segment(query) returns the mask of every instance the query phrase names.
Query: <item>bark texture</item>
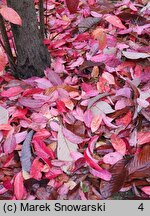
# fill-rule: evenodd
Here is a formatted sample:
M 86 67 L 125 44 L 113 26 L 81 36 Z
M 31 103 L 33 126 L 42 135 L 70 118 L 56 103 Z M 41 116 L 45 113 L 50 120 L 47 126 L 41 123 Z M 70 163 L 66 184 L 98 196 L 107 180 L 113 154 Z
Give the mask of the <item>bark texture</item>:
M 44 21 L 44 11 L 43 0 L 39 0 L 39 10 L 40 24 L 40 31 L 42 39 L 44 39 L 45 30 Z
M 44 69 L 49 66 L 50 66 L 50 56 L 46 47 L 44 46 L 40 32 L 38 28 L 38 25 L 36 17 L 36 11 L 34 5 L 34 1 L 32 0 L 7 0 L 7 2 L 8 6 L 12 8 L 19 14 L 21 18 L 23 23 L 21 27 L 16 25 L 12 24 L 12 31 L 14 35 L 14 37 L 17 53 L 17 65 L 16 76 L 19 78 L 28 78 L 34 76 L 40 76 L 40 77 L 44 75 Z

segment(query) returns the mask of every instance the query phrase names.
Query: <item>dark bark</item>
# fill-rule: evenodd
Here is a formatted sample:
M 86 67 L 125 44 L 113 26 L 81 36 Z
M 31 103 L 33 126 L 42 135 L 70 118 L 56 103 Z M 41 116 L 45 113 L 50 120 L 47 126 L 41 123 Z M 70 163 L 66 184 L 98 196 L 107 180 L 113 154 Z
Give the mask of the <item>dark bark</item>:
M 40 23 L 40 31 L 42 39 L 44 39 L 45 28 L 44 21 L 44 11 L 43 0 L 39 0 L 39 9 Z
M 3 44 L 1 40 L 0 41 L 0 42 L 6 53 L 9 61 L 10 66 L 14 71 L 15 67 L 14 69 L 15 65 L 14 60 L 11 49 L 9 42 L 9 41 L 6 30 L 4 20 L 2 16 L 1 15 L 0 13 L 0 31 L 2 36 L 3 42 Z
M 34 76 L 43 76 L 44 74 L 44 69 L 49 66 L 50 66 L 50 56 L 48 52 L 46 47 L 44 46 L 40 32 L 38 28 L 38 24 L 36 18 L 36 11 L 34 5 L 34 1 L 32 0 L 21 0 L 17 1 L 11 0 L 7 0 L 8 6 L 12 8 L 16 11 L 17 11 L 21 18 L 23 23 L 21 27 L 16 25 L 12 24 L 12 30 L 14 37 L 17 53 L 17 65 L 16 76 L 20 78 L 26 78 Z

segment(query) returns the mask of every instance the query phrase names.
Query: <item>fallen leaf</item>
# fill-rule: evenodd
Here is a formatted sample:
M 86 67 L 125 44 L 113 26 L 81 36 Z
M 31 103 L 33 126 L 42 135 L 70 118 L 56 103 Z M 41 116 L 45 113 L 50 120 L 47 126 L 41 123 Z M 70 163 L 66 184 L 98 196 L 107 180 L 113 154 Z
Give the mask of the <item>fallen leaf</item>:
M 125 167 L 126 164 L 126 160 L 123 159 L 119 161 L 114 165 L 112 167 L 109 171 L 112 175 L 111 179 L 109 180 L 111 181 L 106 181 L 102 180 L 100 184 L 100 191 L 102 195 L 102 197 L 106 199 L 106 198 L 110 197 L 121 189 L 124 184 L 125 181 L 128 173 L 127 169 Z
M 102 18 L 99 18 L 95 17 L 97 18 L 93 17 L 89 17 L 82 19 L 83 20 L 79 23 L 78 28 L 80 33 L 82 33 L 93 27 L 95 25 L 99 23 L 101 19 Z
M 57 152 L 57 156 L 58 160 L 67 161 L 71 161 L 74 159 L 71 156 L 71 152 L 77 152 L 78 146 L 67 139 L 64 135 L 63 130 L 62 132 L 62 128 L 61 125 L 58 131 L 58 138 L 57 136 L 58 141 Z
M 130 175 L 136 172 L 137 171 L 143 171 L 149 167 L 150 167 L 150 146 L 148 143 L 147 145 L 143 145 L 143 147 L 140 152 L 135 154 L 131 161 L 128 163 L 127 167 L 129 174 Z
M 32 130 L 27 134 L 22 146 L 21 156 L 20 161 L 21 159 L 22 170 L 25 171 L 29 172 L 31 167 L 31 155 L 32 157 L 31 152 L 31 142 L 34 131 Z
M 128 51 L 122 51 L 123 55 L 127 58 L 130 59 L 134 59 L 132 60 L 136 59 L 140 59 L 140 58 L 144 59 L 150 57 L 150 54 L 137 52 L 132 51 L 134 52 Z
M 41 161 L 40 163 L 38 156 L 37 158 L 35 158 L 31 166 L 30 173 L 30 177 L 36 179 L 36 180 L 40 180 L 42 176 L 41 170 L 43 169 L 44 165 Z
M 102 179 L 106 181 L 110 181 L 110 180 L 112 176 L 110 172 L 106 170 L 104 170 L 98 171 L 92 168 L 90 168 L 90 173 L 94 176 Z
M 123 155 L 117 152 L 113 152 L 106 154 L 103 158 L 104 163 L 113 165 L 119 161 L 119 160 L 123 159 Z
M 98 115 L 99 116 L 94 116 L 91 123 L 91 130 L 93 133 L 99 129 L 97 128 L 99 128 L 102 121 L 102 116 Z
M 16 140 L 14 135 L 14 131 L 12 128 L 12 131 L 11 129 L 7 135 L 6 139 L 3 145 L 4 150 L 5 154 L 9 154 L 13 152 L 15 149 L 17 145 Z
M 22 172 L 20 172 L 15 176 L 14 183 L 14 193 L 17 200 L 21 200 L 24 199 L 26 194 L 27 194 L 26 190 L 24 186 L 24 180 L 22 174 Z
M 3 108 L 5 107 L 0 106 L 0 125 L 3 124 L 7 124 L 8 123 L 8 119 L 9 117 L 7 109 Z
M 26 107 L 34 109 L 39 108 L 43 105 L 44 105 L 45 101 L 38 99 L 34 99 L 22 97 L 23 98 L 21 98 L 18 100 L 20 104 Z
M 142 145 L 146 143 L 150 143 L 150 132 L 138 132 L 137 135 L 137 143 L 138 145 Z
M 100 115 L 104 113 L 107 114 L 113 113 L 115 110 L 113 110 L 111 106 L 106 102 L 104 101 L 99 101 L 101 102 L 97 102 L 91 109 L 91 110 L 94 115 Z
M 35 136 L 32 140 L 32 142 L 34 145 L 35 151 L 38 156 L 43 159 L 48 159 L 50 158 L 55 159 L 55 155 L 51 148 L 48 148 L 44 142 L 40 139 L 36 137 Z
M 124 156 L 126 153 L 126 143 L 122 140 L 124 139 L 119 138 L 116 134 L 112 134 L 111 137 L 111 142 L 115 150 L 119 153 Z
M 150 186 L 144 186 L 146 187 L 142 187 L 141 190 L 146 194 L 150 196 Z
M 12 97 L 13 97 L 18 95 L 24 91 L 21 87 L 17 86 L 16 87 L 12 87 L 7 90 L 2 91 L 1 94 L 2 97 L 9 97 L 7 98 Z
M 98 28 L 94 30 L 92 34 L 94 38 L 94 39 L 98 40 L 101 51 L 102 50 L 106 47 L 107 43 L 107 39 L 106 35 L 105 30 L 101 28 Z
M 83 142 L 83 138 L 80 137 L 76 135 L 67 129 L 63 127 L 62 130 L 63 133 L 66 139 L 71 142 L 75 144 L 79 144 Z
M 116 27 L 123 29 L 127 29 L 126 28 L 122 23 L 120 19 L 116 16 L 114 15 L 112 15 L 108 14 L 110 15 L 105 15 L 104 19 L 108 22 Z
M 4 70 L 6 65 L 7 65 L 8 61 L 6 54 L 4 53 L 0 50 L 0 72 Z
M 4 19 L 14 24 L 20 25 L 21 26 L 22 25 L 22 21 L 20 17 L 17 12 L 13 9 L 9 7 L 5 6 L 3 6 L 0 8 L 0 12 Z
M 76 13 L 78 7 L 79 1 L 80 0 L 73 1 L 75 0 L 65 0 L 66 2 L 67 7 L 71 14 L 72 13 Z

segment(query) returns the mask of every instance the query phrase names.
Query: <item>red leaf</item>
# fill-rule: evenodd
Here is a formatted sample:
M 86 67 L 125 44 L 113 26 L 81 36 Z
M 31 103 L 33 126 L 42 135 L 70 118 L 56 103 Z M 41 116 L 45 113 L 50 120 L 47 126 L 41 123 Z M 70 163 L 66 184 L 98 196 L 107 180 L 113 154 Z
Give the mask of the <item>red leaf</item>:
M 7 90 L 6 90 L 2 92 L 1 91 L 1 96 L 4 97 L 12 97 L 16 96 L 24 91 L 23 90 L 21 87 L 17 86 L 16 87 L 12 87 Z
M 8 124 L 1 124 L 0 127 L 0 131 L 3 130 L 11 130 L 12 128 L 12 126 Z
M 146 143 L 150 143 L 150 132 L 138 132 L 137 136 L 138 140 L 138 145 L 141 145 Z
M 70 12 L 71 13 L 76 13 L 79 3 L 79 0 L 66 0 L 66 4 L 68 9 Z
M 150 196 L 150 186 L 144 186 L 146 187 L 142 187 L 141 190 L 145 193 Z
M 110 180 L 112 176 L 110 172 L 106 170 L 103 170 L 103 169 L 100 171 L 98 171 L 92 168 L 90 168 L 90 173 L 96 177 L 100 178 L 106 181 L 110 181 Z
M 38 138 L 35 138 L 31 141 L 33 142 L 36 153 L 39 157 L 43 159 L 47 159 L 50 158 L 55 159 L 55 155 L 52 149 L 48 148 L 44 142 Z
M 96 160 L 93 158 L 92 157 L 90 153 L 88 147 L 84 152 L 84 157 L 88 165 L 89 165 L 91 174 L 92 174 L 97 177 L 98 177 L 107 181 L 110 180 L 111 176 L 111 175 L 108 171 L 101 168 L 98 164 L 98 160 Z
M 122 124 L 126 126 L 128 126 L 130 123 L 132 119 L 132 113 L 130 110 L 125 114 L 126 115 L 121 118 L 117 119 L 116 120 L 116 124 L 118 125 L 122 125 Z
M 92 168 L 96 169 L 98 171 L 102 171 L 103 170 L 98 164 L 98 160 L 96 160 L 93 158 L 92 157 L 90 153 L 88 147 L 84 152 L 84 157 L 88 165 Z
M 24 198 L 26 194 L 26 191 L 23 183 L 24 179 L 23 180 L 22 172 L 19 172 L 16 176 L 14 182 L 14 193 L 15 195 L 17 200 L 20 200 Z
M 67 112 L 67 110 L 65 106 L 65 103 L 62 101 L 60 100 L 56 102 L 56 104 L 58 111 L 62 113 Z
M 102 121 L 102 116 L 100 115 L 96 115 L 98 116 L 94 116 L 92 121 L 91 124 L 91 129 L 92 133 L 93 133 L 99 129 L 97 128 L 99 128 Z
M 94 30 L 92 34 L 93 34 L 95 40 L 96 38 L 98 40 L 100 49 L 102 50 L 106 47 L 107 43 L 107 39 L 106 34 L 104 30 L 105 29 L 100 28 L 96 28 L 98 29 Z
M 89 128 L 90 128 L 93 117 L 92 111 L 89 109 L 85 111 L 84 116 L 83 115 L 85 125 Z
M 50 171 L 46 173 L 45 177 L 49 179 L 53 179 L 62 174 L 63 174 L 63 171 L 60 169 L 56 168 L 52 168 L 49 170 Z
M 108 21 L 108 22 L 116 27 L 123 29 L 127 29 L 126 28 L 122 23 L 120 19 L 116 16 L 114 15 L 109 15 L 111 14 L 105 16 L 105 20 Z
M 109 84 L 115 84 L 115 80 L 113 75 L 107 72 L 103 72 L 102 77 L 106 80 L 107 80 Z
M 5 180 L 3 183 L 3 185 L 6 189 L 11 190 L 13 189 L 13 185 L 12 185 L 10 180 Z
M 14 130 L 13 130 L 9 132 L 4 143 L 4 146 L 3 146 L 5 154 L 9 154 L 13 152 L 15 149 L 17 144 L 16 141 L 14 134 L 13 135 Z
M 96 145 L 96 143 L 99 138 L 99 136 L 95 135 L 97 136 L 93 136 L 88 144 L 88 147 L 90 154 L 93 154 L 95 145 Z
M 99 78 L 99 82 L 97 82 L 97 88 L 100 93 L 109 92 L 110 90 L 109 82 L 105 79 L 105 78 L 101 77 Z
M 33 88 L 35 89 L 27 89 L 23 92 L 22 96 L 24 97 L 25 96 L 29 96 L 27 97 L 31 96 L 36 93 L 40 93 L 39 94 L 43 92 L 43 89 L 37 88 Z
M 44 128 L 40 130 L 34 134 L 34 138 L 37 137 L 35 138 L 45 139 L 49 137 L 50 136 L 50 132 Z
M 37 158 L 33 161 L 30 172 L 30 177 L 36 179 L 36 180 L 40 180 L 42 176 L 41 171 L 44 166 L 44 164 L 39 161 L 39 158 Z
M 11 120 L 11 121 L 15 118 L 23 119 L 27 118 L 24 116 L 27 114 L 28 110 L 26 109 L 17 109 L 13 114 Z
M 111 142 L 115 150 L 119 153 L 123 155 L 125 155 L 126 151 L 126 143 L 123 141 L 124 140 L 118 137 L 116 136 L 118 135 L 113 134 L 111 137 Z
M 1 6 L 0 12 L 4 19 L 14 24 L 20 25 L 21 26 L 22 25 L 22 21 L 20 17 L 16 11 L 9 7 L 5 6 L 3 6 L 2 8 Z
M 3 71 L 7 63 L 8 63 L 7 57 L 0 49 L 0 72 Z

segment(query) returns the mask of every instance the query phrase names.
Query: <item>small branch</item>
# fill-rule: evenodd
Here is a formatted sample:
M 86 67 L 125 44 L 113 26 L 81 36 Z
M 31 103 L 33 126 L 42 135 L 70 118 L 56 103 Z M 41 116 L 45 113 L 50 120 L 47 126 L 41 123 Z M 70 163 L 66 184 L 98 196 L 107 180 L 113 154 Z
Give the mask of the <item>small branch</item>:
M 2 36 L 2 38 L 4 43 L 4 45 L 0 39 L 0 43 L 4 49 L 7 55 L 9 61 L 10 67 L 14 68 L 15 63 L 14 60 L 11 49 L 9 42 L 9 41 L 5 27 L 5 24 L 2 16 L 0 13 L 0 29 Z
M 43 40 L 44 38 L 45 29 L 44 20 L 44 11 L 43 0 L 39 0 L 39 9 L 40 23 L 40 33 Z

